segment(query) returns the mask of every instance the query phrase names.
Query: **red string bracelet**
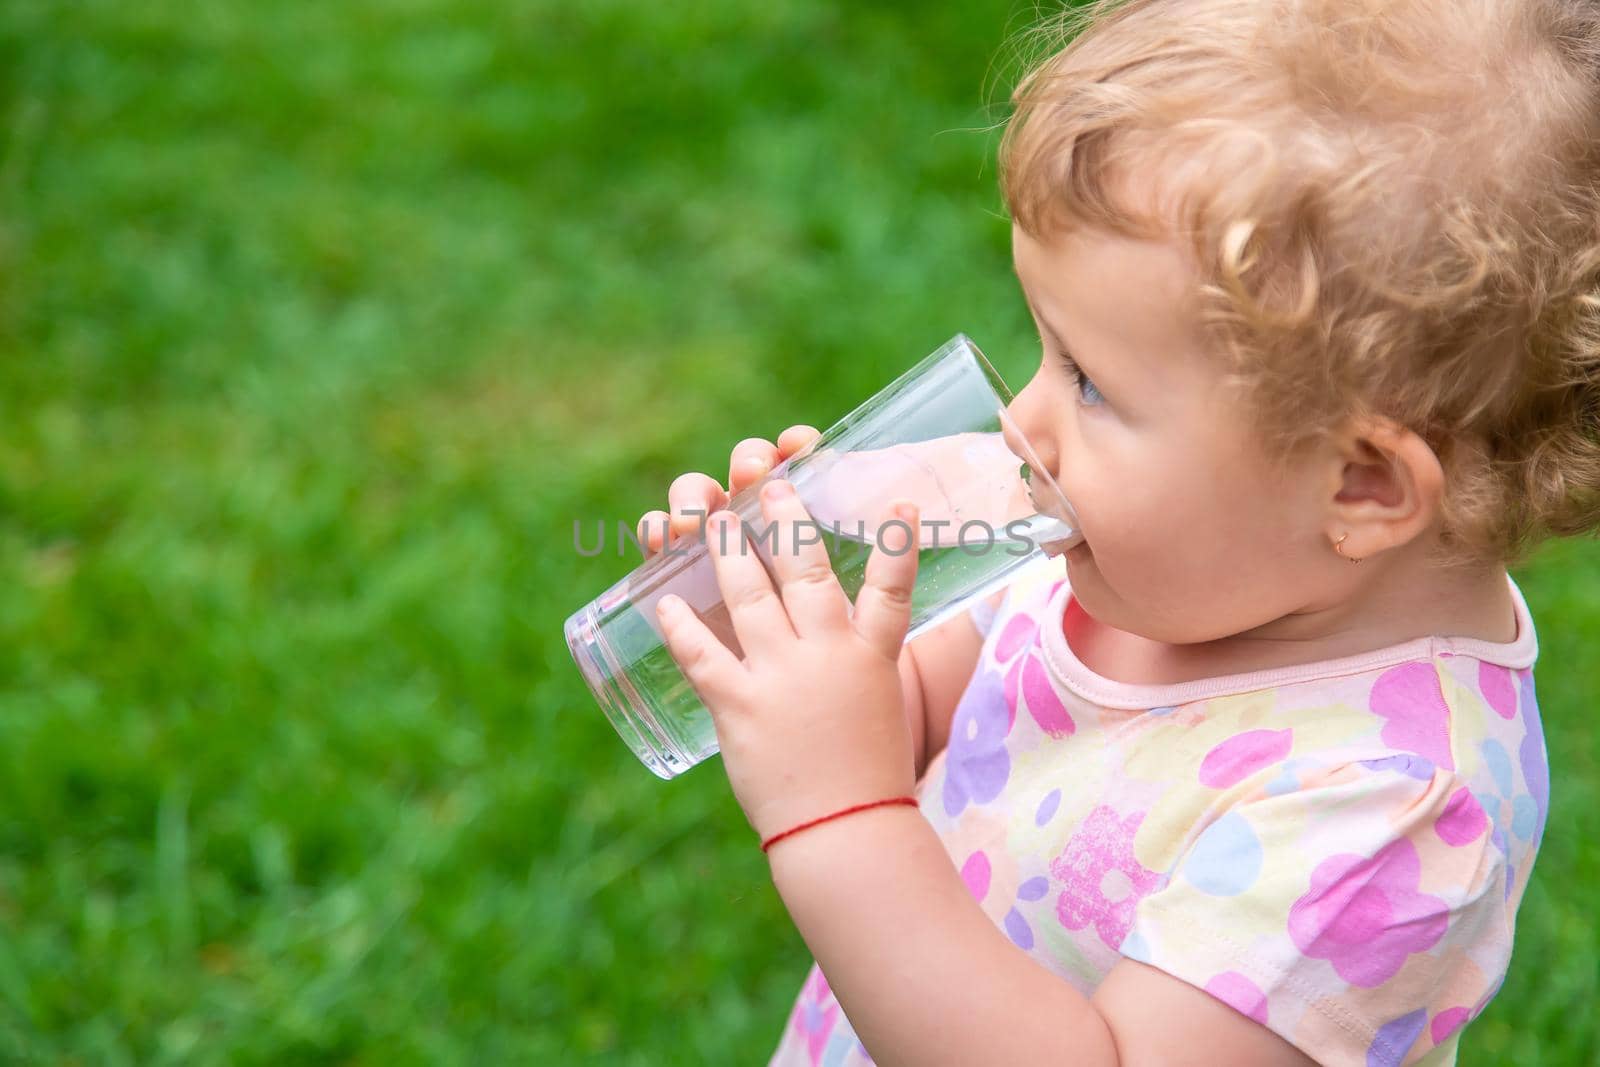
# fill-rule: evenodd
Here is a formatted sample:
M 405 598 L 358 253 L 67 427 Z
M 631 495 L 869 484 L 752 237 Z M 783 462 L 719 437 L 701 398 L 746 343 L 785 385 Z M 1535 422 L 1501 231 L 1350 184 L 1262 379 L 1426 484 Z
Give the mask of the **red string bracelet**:
M 760 848 L 764 853 L 774 844 L 787 837 L 826 822 L 862 811 L 884 806 L 895 805 L 919 806 L 919 801 L 913 796 L 901 796 L 854 805 L 800 824 L 773 835 L 762 842 Z

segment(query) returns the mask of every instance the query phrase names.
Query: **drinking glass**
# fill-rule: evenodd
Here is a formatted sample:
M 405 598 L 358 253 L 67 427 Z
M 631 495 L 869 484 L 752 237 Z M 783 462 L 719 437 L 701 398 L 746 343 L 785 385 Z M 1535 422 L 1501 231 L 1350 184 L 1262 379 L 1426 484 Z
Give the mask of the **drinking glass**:
M 893 501 L 907 498 L 919 505 L 920 533 L 908 641 L 1008 582 L 1041 555 L 1058 555 L 1083 539 L 1071 507 L 1007 412 L 1014 397 L 971 339 L 959 333 L 767 474 L 732 497 L 725 507 L 738 514 L 746 544 L 730 550 L 751 551 L 774 576 L 771 556 L 781 540 L 762 515 L 758 493 L 767 480 L 788 478 L 813 521 L 805 538 L 826 544 L 834 572 L 852 604 L 863 583 L 868 553 L 892 523 L 902 528 L 889 544 L 904 545 L 907 526 L 888 512 Z M 655 605 L 667 593 L 680 596 L 734 653 L 743 656 L 715 577 L 713 561 L 703 537 L 679 539 L 567 618 L 564 635 L 580 673 L 611 723 L 637 757 L 659 777 L 670 779 L 714 754 L 719 748 L 710 714 L 676 664 L 661 636 Z

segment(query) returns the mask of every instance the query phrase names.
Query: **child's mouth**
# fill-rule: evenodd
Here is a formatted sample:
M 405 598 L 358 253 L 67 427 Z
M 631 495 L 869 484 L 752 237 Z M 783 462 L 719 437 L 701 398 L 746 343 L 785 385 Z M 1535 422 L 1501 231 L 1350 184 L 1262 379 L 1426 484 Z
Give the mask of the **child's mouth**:
M 1074 541 L 1065 541 L 1045 542 L 1040 546 L 1045 555 L 1051 557 L 1084 558 L 1092 556 L 1086 541 L 1080 540 Z

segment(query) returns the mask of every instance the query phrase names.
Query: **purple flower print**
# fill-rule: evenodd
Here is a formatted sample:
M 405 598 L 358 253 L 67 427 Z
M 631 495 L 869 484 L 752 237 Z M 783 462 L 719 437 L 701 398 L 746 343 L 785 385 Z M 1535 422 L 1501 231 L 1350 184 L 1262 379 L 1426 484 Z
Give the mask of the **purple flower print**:
M 1310 959 L 1328 959 L 1341 978 L 1357 986 L 1376 987 L 1393 977 L 1411 954 L 1427 950 L 1443 936 L 1448 923 L 1449 904 L 1441 898 L 1420 892 L 1420 861 L 1413 843 L 1403 838 L 1391 842 L 1368 859 L 1354 854 L 1339 854 L 1322 861 L 1312 873 L 1310 889 L 1290 906 L 1288 930 L 1297 947 Z
M 1014 726 L 1019 704 L 1025 705 L 1038 726 L 1051 737 L 1063 737 L 1075 732 L 1075 724 L 1049 681 L 1042 660 L 1036 655 L 1041 624 L 1037 611 L 1064 583 L 1059 581 L 1052 585 L 1039 605 L 1030 605 L 1010 616 L 992 647 L 993 665 L 986 658 L 956 708 L 946 752 L 946 769 L 942 795 L 946 814 L 954 819 L 970 804 L 986 804 L 998 796 L 1010 776 L 1010 756 L 1005 743 Z
M 1509 901 L 1516 883 L 1516 857 L 1510 853 L 1511 838 L 1537 845 L 1543 833 L 1549 803 L 1549 774 L 1543 734 L 1534 691 L 1533 671 L 1529 667 L 1514 671 L 1497 665 L 1480 662 L 1478 681 L 1486 702 L 1502 719 L 1513 720 L 1520 712 L 1523 735 L 1515 759 L 1500 740 L 1490 737 L 1479 744 L 1484 766 L 1489 770 L 1494 788 L 1477 791 L 1475 797 L 1490 825 L 1490 841 L 1507 856 L 1503 894 Z M 1527 793 L 1518 789 L 1513 771 L 1520 766 Z M 1444 827 L 1439 836 L 1456 845 Z
M 1025 611 L 1011 617 L 997 640 L 993 650 L 999 670 L 983 662 L 962 697 L 953 717 L 946 753 L 946 770 L 942 796 L 946 814 L 954 819 L 970 804 L 987 803 L 999 795 L 1010 775 L 1010 757 L 1004 743 L 1014 724 L 1016 709 L 1015 686 L 1015 665 L 1022 661 L 1018 654 L 1037 638 L 1040 622 Z M 1015 661 L 1011 672 L 1005 671 L 1005 663 Z
M 1518 761 L 1529 793 L 1518 799 L 1512 784 L 1509 755 L 1498 741 L 1485 745 L 1485 755 L 1500 791 L 1515 806 L 1513 830 L 1519 838 L 1536 842 L 1540 839 L 1548 806 L 1548 765 L 1535 694 L 1532 668 L 1514 670 L 1495 664 L 1479 662 L 1478 685 L 1487 704 L 1502 718 L 1509 721 L 1522 714 L 1523 738 L 1518 751 Z
M 831 994 L 831 990 L 819 967 L 814 964 L 791 1016 L 791 1026 L 805 1042 L 810 1063 L 815 1067 L 820 1063 L 823 1051 L 838 1020 L 841 1009 Z
M 1387 1022 L 1378 1029 L 1369 1047 L 1366 1062 L 1368 1067 L 1399 1067 L 1411 1047 L 1422 1033 L 1427 1021 L 1426 1009 L 1417 1009 L 1412 1012 Z
M 1493 737 L 1481 742 L 1480 750 L 1495 787 L 1495 793 L 1485 793 L 1481 800 L 1492 823 L 1491 840 L 1507 857 L 1504 897 L 1509 900 L 1515 883 L 1515 860 L 1510 851 L 1508 834 L 1513 835 L 1520 841 L 1536 843 L 1542 830 L 1544 807 L 1534 794 L 1517 792 L 1510 755 L 1502 744 Z M 1542 758 L 1542 738 L 1540 738 L 1541 756 L 1531 769 L 1533 774 L 1548 773 Z M 1523 743 L 1523 756 L 1527 754 L 1527 737 Z M 1524 775 L 1529 773 L 1529 763 L 1524 762 Z M 1536 781 L 1532 788 L 1541 788 Z M 1546 783 L 1544 796 L 1548 796 Z
M 1032 928 L 1016 906 L 1011 906 L 1003 920 L 1003 926 L 1009 938 L 1020 948 L 1026 951 L 1033 949 L 1035 940 Z M 1021 883 L 1017 891 L 1017 900 L 1021 902 L 1033 902 L 1041 899 L 1048 893 L 1049 881 L 1043 876 L 1036 876 Z
M 1041 827 L 1048 823 L 1058 811 L 1061 800 L 1061 790 L 1057 788 L 1052 790 L 1042 798 L 1035 812 L 1035 825 Z
M 946 770 L 942 796 L 946 815 L 957 817 L 970 803 L 980 804 L 995 800 L 1009 778 L 1010 758 L 1004 742 L 1010 730 L 1012 714 L 1001 691 L 1001 679 L 995 672 L 981 667 L 960 700 L 952 721 L 946 756 Z
M 981 850 L 972 853 L 961 866 L 960 875 L 966 887 L 975 900 L 982 904 L 989 893 L 992 879 L 992 867 L 987 854 Z M 1003 928 L 1012 941 L 1024 950 L 1030 950 L 1035 943 L 1032 928 L 1014 904 L 1008 910 L 1002 921 Z M 1031 902 L 1041 900 L 1048 891 L 1049 881 L 1041 875 L 1023 881 L 1016 891 L 1016 901 Z
M 1113 808 L 1103 805 L 1094 809 L 1077 829 L 1059 857 L 1050 863 L 1050 875 L 1063 886 L 1057 901 L 1057 918 L 1066 929 L 1079 930 L 1092 923 L 1104 944 L 1117 950 L 1131 928 L 1137 903 L 1159 885 L 1161 875 L 1144 867 L 1133 854 L 1133 839 L 1147 812 L 1137 811 L 1121 819 Z
M 1519 759 L 1524 775 L 1524 780 L 1536 805 L 1537 816 L 1531 839 L 1536 843 L 1541 840 L 1549 807 L 1549 774 L 1545 742 L 1536 700 L 1533 673 L 1531 667 L 1520 671 L 1519 689 L 1524 736 L 1519 749 Z

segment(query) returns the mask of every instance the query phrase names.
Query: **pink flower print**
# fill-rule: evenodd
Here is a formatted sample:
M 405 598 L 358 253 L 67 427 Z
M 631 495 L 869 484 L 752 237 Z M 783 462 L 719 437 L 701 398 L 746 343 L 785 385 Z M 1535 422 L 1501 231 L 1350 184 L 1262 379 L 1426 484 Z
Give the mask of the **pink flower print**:
M 1443 810 L 1435 822 L 1434 828 L 1439 837 L 1452 847 L 1459 847 L 1477 840 L 1484 832 L 1488 825 L 1488 817 L 1470 789 L 1462 785 L 1449 797 Z
M 1493 822 L 1492 840 L 1505 851 L 1508 831 L 1520 839 L 1537 844 L 1542 837 L 1549 806 L 1549 775 L 1547 758 L 1531 667 L 1513 671 L 1498 665 L 1479 662 L 1479 686 L 1487 703 L 1504 719 L 1511 720 L 1520 711 L 1524 734 L 1517 753 L 1528 794 L 1516 793 L 1509 752 L 1493 738 L 1482 743 L 1483 757 L 1493 777 L 1499 796 L 1482 798 Z M 1509 900 L 1514 884 L 1514 864 L 1508 861 L 1504 894 Z
M 1265 996 L 1257 984 L 1237 971 L 1227 971 L 1218 974 L 1205 984 L 1204 990 L 1255 1022 L 1266 1025 L 1268 1021 L 1268 1004 Z
M 1456 1006 L 1439 1012 L 1430 1023 L 1430 1037 L 1435 1045 L 1441 1044 L 1470 1019 L 1469 1009 L 1463 1006 Z
M 1013 659 L 1018 652 L 1029 643 L 1038 632 L 1040 623 L 1038 619 L 1022 611 L 1010 619 L 994 647 L 994 655 L 997 662 L 1006 663 Z
M 1021 614 L 1011 620 L 995 647 L 995 659 L 1005 668 L 1003 692 L 1012 725 L 1018 704 L 1025 704 L 1030 714 L 1042 730 L 1051 737 L 1063 737 L 1075 732 L 1076 725 L 1051 683 L 1038 650 L 1040 646 L 1038 639 L 1041 623 L 1036 616 Z
M 822 1053 L 838 1020 L 840 1008 L 832 996 L 828 982 L 818 967 L 813 965 L 791 1017 L 791 1026 L 805 1041 L 809 1060 L 814 1067 L 820 1063 Z
M 1262 768 L 1281 761 L 1288 755 L 1292 742 L 1292 729 L 1256 729 L 1235 735 L 1213 747 L 1203 759 L 1198 773 L 1201 783 L 1209 788 L 1222 789 L 1232 786 Z
M 1485 661 L 1478 661 L 1478 679 L 1480 691 L 1489 705 L 1501 718 L 1509 720 L 1515 717 L 1517 706 L 1517 699 L 1511 671 L 1505 667 Z
M 1038 619 L 1024 611 L 1011 618 L 994 649 L 995 661 L 1002 671 L 1004 680 L 1002 691 L 1008 714 L 1008 731 L 1014 724 L 1016 710 L 1019 702 L 1018 693 L 1021 666 L 1024 661 L 1023 652 L 1036 644 L 1041 625 Z
M 1449 743 L 1450 710 L 1444 699 L 1437 670 L 1430 661 L 1414 661 L 1397 666 L 1383 673 L 1373 685 L 1369 699 L 1369 707 L 1372 713 L 1388 721 L 1379 734 L 1384 742 L 1398 749 L 1425 757 L 1438 766 L 1453 770 L 1455 766 Z
M 981 903 L 987 894 L 992 876 L 992 869 L 987 854 L 980 850 L 972 853 L 962 865 L 960 875 L 969 892 L 977 902 Z
M 1491 739 L 1482 745 L 1484 758 L 1504 803 L 1510 806 L 1509 814 L 1502 816 L 1492 798 L 1486 798 L 1485 803 L 1502 838 L 1508 829 L 1522 840 L 1536 842 L 1541 838 L 1548 811 L 1549 779 L 1547 756 L 1535 693 L 1533 672 L 1530 667 L 1514 671 L 1496 664 L 1479 662 L 1478 684 L 1486 702 L 1500 717 L 1508 721 L 1517 717 L 1520 710 L 1523 735 L 1516 756 L 1528 794 L 1518 794 L 1514 786 L 1510 754 L 1499 741 Z
M 1092 811 L 1073 835 L 1059 857 L 1050 864 L 1050 873 L 1063 887 L 1057 902 L 1057 918 L 1066 929 L 1079 930 L 1092 922 L 1103 943 L 1116 950 L 1129 932 L 1138 902 L 1156 888 L 1162 876 L 1144 867 L 1134 856 L 1133 839 L 1147 812 L 1139 811 L 1121 819 L 1113 808 L 1102 805 Z
M 1312 872 L 1310 889 L 1289 908 L 1288 929 L 1294 942 L 1309 959 L 1328 959 L 1341 978 L 1358 986 L 1373 988 L 1394 977 L 1410 954 L 1425 951 L 1442 937 L 1448 924 L 1449 905 L 1441 898 L 1420 892 L 1420 860 L 1413 843 L 1403 838 L 1391 842 L 1369 858 L 1347 853 L 1326 858 Z
M 1034 648 L 1030 648 L 1007 672 L 1007 698 L 1014 702 L 1018 688 L 1030 714 L 1041 729 L 1051 737 L 1057 738 L 1070 735 L 1075 732 L 1076 724 L 1049 680 L 1044 666 Z

